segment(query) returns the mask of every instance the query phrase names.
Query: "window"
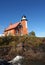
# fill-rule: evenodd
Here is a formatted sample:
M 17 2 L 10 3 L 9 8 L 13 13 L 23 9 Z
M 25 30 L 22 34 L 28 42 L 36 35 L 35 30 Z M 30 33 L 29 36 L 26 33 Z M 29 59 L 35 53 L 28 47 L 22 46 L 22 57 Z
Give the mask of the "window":
M 11 32 L 9 30 L 7 35 L 11 35 Z
M 18 34 L 18 30 L 16 30 L 16 34 Z

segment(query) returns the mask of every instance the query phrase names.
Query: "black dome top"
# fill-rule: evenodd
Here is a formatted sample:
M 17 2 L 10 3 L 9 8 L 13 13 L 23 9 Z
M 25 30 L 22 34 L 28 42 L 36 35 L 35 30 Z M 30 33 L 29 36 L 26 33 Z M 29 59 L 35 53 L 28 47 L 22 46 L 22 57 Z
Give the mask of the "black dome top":
M 22 16 L 21 22 L 23 20 L 27 20 L 26 17 L 27 16 Z

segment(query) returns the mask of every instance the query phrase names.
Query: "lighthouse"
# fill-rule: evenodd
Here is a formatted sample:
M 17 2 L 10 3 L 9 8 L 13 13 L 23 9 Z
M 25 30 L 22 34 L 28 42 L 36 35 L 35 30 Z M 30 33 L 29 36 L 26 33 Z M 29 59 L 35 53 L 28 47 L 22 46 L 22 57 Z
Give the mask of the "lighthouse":
M 23 31 L 22 29 L 23 33 L 24 34 L 28 34 L 27 24 L 27 20 L 26 16 L 22 16 L 21 23 L 23 27 Z

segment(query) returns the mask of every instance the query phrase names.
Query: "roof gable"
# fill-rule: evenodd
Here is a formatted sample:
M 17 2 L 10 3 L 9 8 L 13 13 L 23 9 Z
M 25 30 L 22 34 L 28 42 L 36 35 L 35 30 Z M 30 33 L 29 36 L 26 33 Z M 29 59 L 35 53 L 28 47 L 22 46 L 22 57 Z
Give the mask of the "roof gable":
M 17 27 L 18 26 L 20 22 L 17 22 L 17 23 L 9 25 L 9 27 L 4 30 L 7 31 Z

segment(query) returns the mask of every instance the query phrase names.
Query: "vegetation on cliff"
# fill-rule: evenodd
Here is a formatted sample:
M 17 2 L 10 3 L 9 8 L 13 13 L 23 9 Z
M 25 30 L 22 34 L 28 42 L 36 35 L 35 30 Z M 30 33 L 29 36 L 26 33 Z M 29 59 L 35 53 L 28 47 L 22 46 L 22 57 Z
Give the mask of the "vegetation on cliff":
M 30 37 L 30 35 L 29 33 L 29 35 L 19 36 L 12 36 L 0 37 L 0 58 L 4 58 L 8 60 L 10 60 L 16 56 L 17 54 L 22 55 L 26 58 L 25 61 L 26 59 L 26 64 L 27 62 L 32 60 L 33 61 L 37 61 L 37 60 L 41 62 L 45 62 L 45 37 L 36 37 L 34 33 L 32 36 L 32 33 Z

